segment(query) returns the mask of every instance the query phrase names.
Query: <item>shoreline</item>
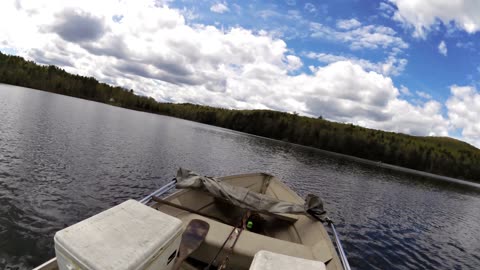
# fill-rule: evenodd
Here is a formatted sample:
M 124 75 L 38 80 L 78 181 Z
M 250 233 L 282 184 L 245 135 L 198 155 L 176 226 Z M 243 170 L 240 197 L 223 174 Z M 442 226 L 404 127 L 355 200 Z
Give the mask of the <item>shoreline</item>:
M 451 183 L 457 184 L 474 188 L 480 190 L 480 183 L 473 181 L 454 178 L 450 177 L 417 170 L 399 166 L 381 162 L 382 161 L 375 161 L 357 157 L 339 153 L 329 151 L 318 148 L 275 139 L 239 131 L 221 127 L 202 123 L 190 120 L 175 117 L 171 116 L 166 117 L 170 117 L 183 120 L 210 126 L 223 129 L 228 131 L 250 136 L 282 143 L 290 144 L 299 147 L 306 148 L 312 150 L 318 151 L 324 154 L 353 161 L 371 166 L 376 167 L 382 168 L 397 172 L 405 173 L 410 175 L 423 177 L 432 180 L 436 180 Z
M 191 120 L 163 114 L 133 109 L 89 99 L 56 93 L 43 90 L 20 86 L 16 85 L 12 85 L 0 82 L 0 85 L 4 85 L 17 87 L 54 94 L 89 101 L 114 107 L 138 112 L 151 114 L 178 119 L 195 123 L 209 126 L 244 135 L 252 136 L 272 141 L 290 144 L 296 146 L 319 151 L 324 154 L 358 162 L 367 165 L 387 169 L 392 171 L 404 173 L 416 176 L 423 177 L 433 180 L 437 180 L 450 183 L 471 187 L 480 190 L 480 183 L 472 180 L 464 180 L 417 170 L 372 160 L 362 158 L 339 153 L 326 150 L 310 146 L 290 142 L 271 138 L 226 128 L 219 126 L 204 123 Z
M 458 179 L 446 176 L 439 175 L 423 171 L 416 170 L 391 164 L 385 163 L 378 161 L 374 161 L 346 155 L 336 153 L 332 153 L 351 160 L 353 160 L 365 164 L 386 169 L 397 172 L 405 173 L 411 175 L 423 177 L 433 180 L 437 180 L 445 182 L 452 183 L 475 188 L 480 190 L 480 183 L 475 182 L 467 180 Z

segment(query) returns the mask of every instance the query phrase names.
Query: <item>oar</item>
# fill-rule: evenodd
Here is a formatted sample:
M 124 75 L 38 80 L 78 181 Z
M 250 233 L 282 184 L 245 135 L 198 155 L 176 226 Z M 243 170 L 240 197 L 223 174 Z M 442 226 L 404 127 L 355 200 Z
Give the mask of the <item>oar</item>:
M 180 244 L 178 256 L 176 260 L 174 265 L 173 270 L 178 270 L 185 259 L 191 255 L 203 242 L 209 230 L 209 224 L 202 220 L 194 219 L 190 221 L 182 235 L 181 243 Z

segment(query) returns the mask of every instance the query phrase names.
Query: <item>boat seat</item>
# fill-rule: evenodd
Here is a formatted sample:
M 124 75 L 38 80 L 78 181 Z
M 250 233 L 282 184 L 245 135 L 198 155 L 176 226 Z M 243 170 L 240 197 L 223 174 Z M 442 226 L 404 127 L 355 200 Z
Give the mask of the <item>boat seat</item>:
M 245 230 L 241 234 L 234 248 L 233 254 L 229 255 L 229 268 L 234 269 L 244 269 L 248 268 L 252 261 L 255 254 L 261 250 L 265 250 L 281 254 L 312 260 L 318 260 L 314 256 L 311 248 L 302 244 L 294 243 L 258 234 Z M 225 240 L 233 229 L 233 227 L 199 215 L 190 213 L 177 217 L 182 219 L 184 226 L 192 219 L 200 219 L 209 223 L 210 229 L 204 242 L 197 251 L 194 252 L 191 257 L 198 260 L 206 262 L 210 262 L 215 256 Z M 225 254 L 229 254 L 229 246 L 231 242 L 228 242 L 223 251 L 217 260 L 221 262 Z

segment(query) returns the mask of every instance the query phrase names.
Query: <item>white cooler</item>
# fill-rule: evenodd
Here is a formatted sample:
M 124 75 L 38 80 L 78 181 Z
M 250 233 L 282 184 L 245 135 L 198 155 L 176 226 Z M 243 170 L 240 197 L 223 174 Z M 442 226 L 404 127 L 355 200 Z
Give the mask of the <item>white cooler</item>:
M 326 266 L 323 262 L 294 257 L 263 250 L 256 253 L 252 262 L 250 266 L 249 270 L 326 270 Z
M 171 269 L 173 265 L 181 239 L 182 223 L 179 219 L 168 215 L 133 200 L 129 200 L 123 203 L 57 232 L 54 237 L 57 260 L 60 270 L 104 270 L 113 269 L 118 270 Z

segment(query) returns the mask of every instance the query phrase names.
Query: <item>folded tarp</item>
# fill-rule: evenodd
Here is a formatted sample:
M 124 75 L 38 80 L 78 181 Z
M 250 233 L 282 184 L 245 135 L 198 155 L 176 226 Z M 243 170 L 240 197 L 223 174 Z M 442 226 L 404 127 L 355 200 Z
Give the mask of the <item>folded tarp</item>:
M 323 217 L 325 213 L 322 200 L 318 196 L 310 194 L 306 196 L 305 204 L 303 205 L 278 200 L 263 194 L 255 192 L 243 187 L 233 186 L 215 178 L 201 176 L 189 170 L 180 168 L 177 173 L 177 181 L 176 188 L 183 189 L 192 189 L 201 190 L 209 193 L 213 196 L 227 201 L 236 206 L 258 212 L 281 214 L 279 213 L 304 214 L 309 213 L 316 214 L 319 218 Z

